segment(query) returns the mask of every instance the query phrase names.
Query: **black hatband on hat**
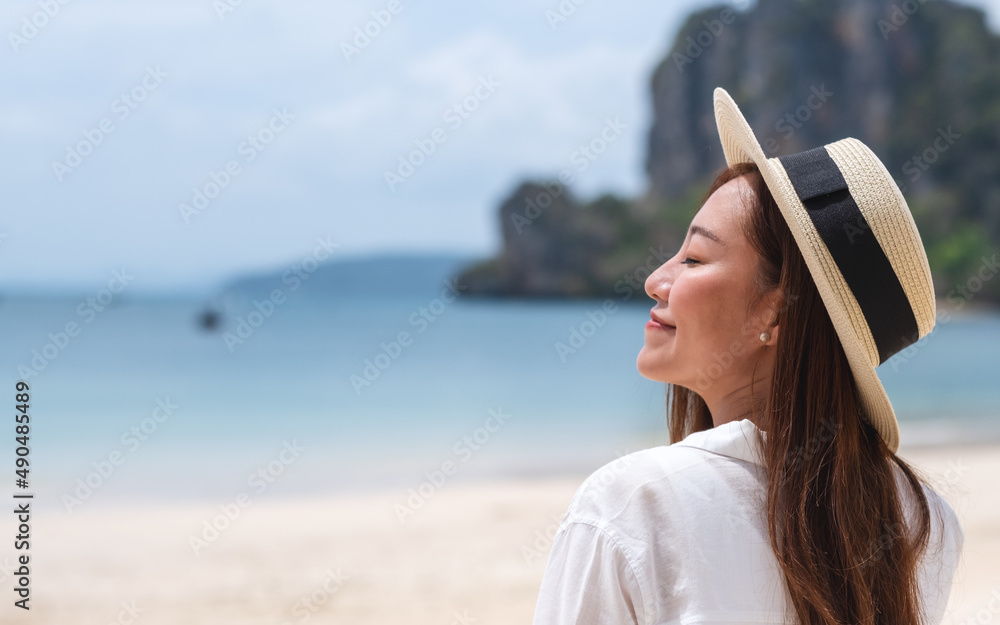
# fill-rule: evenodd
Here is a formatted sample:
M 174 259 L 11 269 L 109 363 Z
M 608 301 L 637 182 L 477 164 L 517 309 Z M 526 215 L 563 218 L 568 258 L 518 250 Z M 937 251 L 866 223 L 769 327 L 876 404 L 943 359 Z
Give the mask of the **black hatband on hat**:
M 880 364 L 916 341 L 919 335 L 916 318 L 898 277 L 850 192 L 844 176 L 825 148 L 820 147 L 779 158 L 796 192 L 862 311 L 878 350 Z

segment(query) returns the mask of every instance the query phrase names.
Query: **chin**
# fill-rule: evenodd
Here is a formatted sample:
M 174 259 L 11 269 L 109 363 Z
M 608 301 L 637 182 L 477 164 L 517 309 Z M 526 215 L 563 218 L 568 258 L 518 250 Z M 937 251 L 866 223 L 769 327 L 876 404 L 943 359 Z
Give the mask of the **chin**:
M 654 381 L 663 382 L 669 382 L 661 362 L 644 346 L 637 355 L 636 366 L 638 371 L 642 376 Z

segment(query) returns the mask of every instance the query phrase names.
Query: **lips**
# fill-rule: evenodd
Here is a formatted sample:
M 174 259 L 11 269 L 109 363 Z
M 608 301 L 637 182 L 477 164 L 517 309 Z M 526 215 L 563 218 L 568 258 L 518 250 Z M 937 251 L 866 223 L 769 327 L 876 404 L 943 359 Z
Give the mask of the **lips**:
M 674 324 L 669 323 L 651 312 L 650 315 L 652 321 L 660 325 L 670 328 L 675 328 Z

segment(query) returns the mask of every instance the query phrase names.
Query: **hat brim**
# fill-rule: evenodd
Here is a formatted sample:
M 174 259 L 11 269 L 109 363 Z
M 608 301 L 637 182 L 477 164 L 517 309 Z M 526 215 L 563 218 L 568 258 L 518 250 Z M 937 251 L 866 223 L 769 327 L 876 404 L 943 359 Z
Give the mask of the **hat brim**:
M 878 351 L 861 308 L 808 214 L 779 158 L 767 158 L 748 123 L 728 93 L 723 88 L 715 88 L 714 107 L 717 126 L 727 165 L 748 162 L 756 164 L 785 219 L 806 263 L 846 355 L 865 415 L 894 454 L 899 445 L 899 429 L 894 410 L 872 363 L 878 363 Z M 867 147 L 853 139 L 845 139 L 826 146 L 834 161 L 859 157 L 877 164 L 888 177 L 883 165 Z M 891 187 L 900 193 L 893 182 Z

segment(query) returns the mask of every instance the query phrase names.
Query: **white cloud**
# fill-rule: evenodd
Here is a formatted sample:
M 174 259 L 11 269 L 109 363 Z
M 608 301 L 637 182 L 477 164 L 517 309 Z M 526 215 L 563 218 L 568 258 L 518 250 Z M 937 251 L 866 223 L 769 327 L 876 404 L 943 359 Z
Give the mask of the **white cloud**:
M 144 0 L 140 2 L 123 2 L 116 0 L 96 0 L 86 1 L 79 0 L 65 4 L 58 2 L 58 12 L 52 15 L 43 29 L 54 28 L 58 25 L 62 29 L 92 33 L 114 28 L 118 33 L 123 29 L 154 29 L 161 30 L 167 27 L 188 27 L 205 24 L 217 20 L 212 9 L 210 0 Z M 23 17 L 31 18 L 42 10 L 37 2 L 17 1 L 5 3 L 5 13 L 14 18 L 8 18 L 9 28 L 20 28 Z
M 304 121 L 318 129 L 339 133 L 355 130 L 377 123 L 387 115 L 397 112 L 404 99 L 400 95 L 398 90 L 389 85 L 378 85 L 359 94 L 346 97 L 339 102 L 318 106 L 303 113 Z

